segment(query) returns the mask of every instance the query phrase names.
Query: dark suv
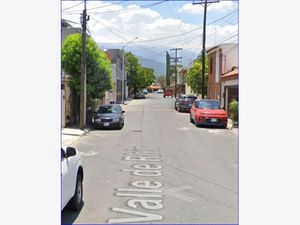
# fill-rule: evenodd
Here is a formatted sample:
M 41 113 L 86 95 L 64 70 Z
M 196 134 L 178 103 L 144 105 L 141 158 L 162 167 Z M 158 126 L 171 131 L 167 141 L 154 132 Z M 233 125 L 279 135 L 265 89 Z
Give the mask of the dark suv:
M 191 108 L 194 101 L 197 97 L 193 95 L 185 95 L 181 94 L 180 96 L 176 98 L 175 103 L 175 110 L 176 110 L 180 112 L 185 111 L 185 112 L 189 112 Z

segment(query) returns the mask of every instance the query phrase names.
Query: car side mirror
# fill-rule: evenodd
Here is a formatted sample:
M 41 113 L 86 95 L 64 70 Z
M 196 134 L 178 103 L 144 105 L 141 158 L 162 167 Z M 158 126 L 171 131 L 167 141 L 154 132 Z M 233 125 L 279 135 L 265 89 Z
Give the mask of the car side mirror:
M 124 109 L 123 111 L 122 109 L 122 113 L 125 113 Z
M 66 156 L 67 158 L 73 156 L 77 155 L 76 154 L 76 149 L 73 147 L 67 147 L 66 152 Z

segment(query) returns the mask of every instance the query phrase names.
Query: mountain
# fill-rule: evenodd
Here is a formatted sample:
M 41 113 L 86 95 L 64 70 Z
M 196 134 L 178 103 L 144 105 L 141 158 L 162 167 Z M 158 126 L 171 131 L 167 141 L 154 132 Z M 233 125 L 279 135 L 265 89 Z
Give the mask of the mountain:
M 165 63 L 156 61 L 153 59 L 146 58 L 142 56 L 136 56 L 138 57 L 140 62 L 143 67 L 146 67 L 154 69 L 154 72 L 156 76 L 157 77 L 161 75 L 165 75 L 166 71 L 166 67 Z
M 140 64 L 145 67 L 151 68 L 154 70 L 156 77 L 160 76 L 161 75 L 165 75 L 166 71 L 165 52 L 167 51 L 165 50 L 158 47 L 153 46 L 149 48 L 149 46 L 136 46 L 133 44 L 126 46 L 125 50 L 126 52 L 130 51 L 131 52 L 137 57 L 138 57 L 139 61 Z M 196 56 L 190 56 L 194 53 L 187 51 L 186 54 L 183 58 L 182 62 L 180 64 L 184 65 L 186 67 L 189 65 Z M 123 49 L 121 48 L 123 47 L 118 44 L 107 44 L 101 47 L 99 43 L 99 47 L 104 50 L 107 49 Z M 167 49 L 167 50 L 171 54 L 170 50 Z M 189 55 L 188 58 L 186 55 Z

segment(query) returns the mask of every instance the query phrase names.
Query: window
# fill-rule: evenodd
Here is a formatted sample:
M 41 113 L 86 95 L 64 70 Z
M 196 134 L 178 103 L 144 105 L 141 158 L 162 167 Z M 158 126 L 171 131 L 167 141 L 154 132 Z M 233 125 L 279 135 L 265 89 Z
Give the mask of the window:
M 213 57 L 210 57 L 210 71 L 208 72 L 212 73 L 213 71 Z
M 198 107 L 204 109 L 220 109 L 220 103 L 217 101 L 199 101 L 198 103 Z

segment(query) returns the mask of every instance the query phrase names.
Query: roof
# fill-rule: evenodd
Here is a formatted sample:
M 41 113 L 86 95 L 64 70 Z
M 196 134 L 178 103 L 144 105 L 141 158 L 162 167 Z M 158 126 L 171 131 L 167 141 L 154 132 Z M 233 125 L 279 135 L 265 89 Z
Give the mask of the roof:
M 213 51 L 214 50 L 222 48 L 226 46 L 234 46 L 239 44 L 237 43 L 226 43 L 224 44 L 216 45 L 212 47 L 207 49 L 206 52 L 208 53 Z
M 222 75 L 221 74 L 221 78 L 234 78 L 234 79 L 238 76 L 239 72 L 239 71 L 238 67 L 233 67 L 232 70 Z

